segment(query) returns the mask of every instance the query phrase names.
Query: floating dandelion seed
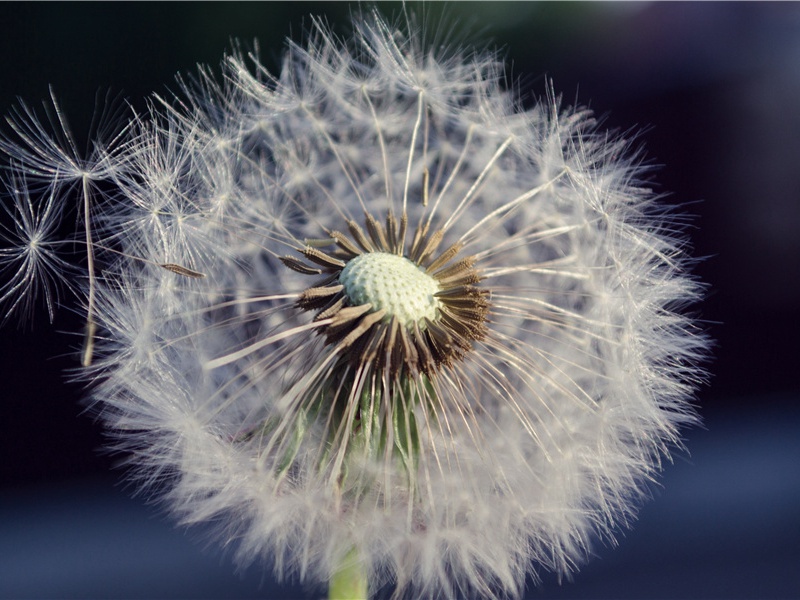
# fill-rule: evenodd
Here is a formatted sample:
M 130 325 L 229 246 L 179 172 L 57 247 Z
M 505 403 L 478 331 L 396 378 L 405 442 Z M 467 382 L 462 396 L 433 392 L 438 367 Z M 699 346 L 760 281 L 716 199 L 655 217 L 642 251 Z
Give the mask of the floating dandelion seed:
M 240 55 L 228 58 L 222 87 L 204 69 L 176 103 L 157 98 L 148 116 L 137 116 L 112 144 L 98 143 L 90 161 L 78 161 L 72 144 L 65 151 L 27 109 L 12 122 L 19 139 L 2 141 L 16 183 L 35 181 L 49 191 L 36 209 L 27 192 L 16 192 L 10 208 L 20 243 L 0 256 L 13 275 L 1 292 L 13 310 L 32 282 L 62 269 L 52 247 L 36 252 L 34 241 L 77 181 L 90 272 L 83 292 L 94 332 L 84 357 L 95 403 L 145 485 L 159 492 L 184 523 L 215 521 L 224 544 L 234 544 L 241 563 L 270 559 L 277 575 L 330 583 L 332 594 L 362 594 L 392 583 L 397 596 L 515 596 L 538 568 L 568 573 L 587 552 L 592 535 L 610 538 L 615 527 L 627 524 L 640 495 L 693 413 L 686 402 L 700 374 L 695 367 L 706 341 L 677 310 L 698 298 L 670 218 L 636 182 L 640 168 L 624 158 L 626 143 L 595 131 L 590 113 L 560 108 L 555 97 L 524 111 L 500 84 L 501 67 L 489 56 L 436 53 L 374 16 L 358 20 L 352 46 L 344 47 L 319 23 L 307 47 L 291 46 L 278 79 L 256 63 L 253 75 Z

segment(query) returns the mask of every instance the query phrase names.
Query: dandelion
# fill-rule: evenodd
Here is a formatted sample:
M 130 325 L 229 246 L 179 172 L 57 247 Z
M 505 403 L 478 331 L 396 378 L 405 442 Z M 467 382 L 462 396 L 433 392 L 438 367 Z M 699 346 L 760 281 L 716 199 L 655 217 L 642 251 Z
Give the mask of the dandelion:
M 15 186 L 10 209 L 18 230 L 2 259 L 12 272 L 2 298 L 20 299 L 32 284 L 64 272 L 56 254 L 33 243 L 55 218 L 53 204 L 77 190 L 87 258 L 87 277 L 76 284 L 91 325 L 84 360 L 91 398 L 143 485 L 160 496 L 183 523 L 214 522 L 241 564 L 269 560 L 277 576 L 330 584 L 331 597 L 368 594 L 391 584 L 396 596 L 497 597 L 521 595 L 526 576 L 548 570 L 568 574 L 582 561 L 594 536 L 611 540 L 616 529 L 627 524 L 671 447 L 679 444 L 679 427 L 696 420 L 687 401 L 700 375 L 696 366 L 706 342 L 680 310 L 697 299 L 698 285 L 689 277 L 675 220 L 638 181 L 643 171 L 625 143 L 597 130 L 589 112 L 561 107 L 554 93 L 527 110 L 502 85 L 502 67 L 492 56 L 428 49 L 415 31 L 403 34 L 376 15 L 357 18 L 352 42 L 344 45 L 319 21 L 306 47 L 290 45 L 278 78 L 238 53 L 226 59 L 224 84 L 203 69 L 175 100 L 155 98 L 147 115 L 136 115 L 113 142 L 98 141 L 89 160 L 62 149 L 30 110 L 16 116 L 16 138 L 3 141 Z

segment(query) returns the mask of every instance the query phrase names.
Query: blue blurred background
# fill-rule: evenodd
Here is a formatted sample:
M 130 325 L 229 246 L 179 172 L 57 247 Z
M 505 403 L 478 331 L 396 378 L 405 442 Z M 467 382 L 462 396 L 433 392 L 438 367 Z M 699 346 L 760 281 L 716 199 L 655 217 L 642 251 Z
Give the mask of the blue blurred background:
M 528 598 L 800 598 L 800 200 L 800 3 L 529 3 L 407 4 L 436 18 L 443 10 L 467 43 L 499 47 L 509 66 L 510 77 L 529 98 L 543 94 L 548 76 L 567 103 L 589 104 L 611 129 L 635 132 L 657 168 L 655 187 L 694 216 L 689 232 L 695 255 L 707 257 L 695 271 L 711 287 L 699 311 L 716 343 L 710 381 L 697 398 L 705 426 L 685 432 L 690 454 L 676 456 L 631 531 L 620 534 L 618 547 L 597 546 L 595 558 L 568 583 L 544 573 L 542 585 L 528 587 Z M 1 329 L 2 379 L 0 386 L 0 598 L 315 598 L 324 592 L 277 584 L 259 567 L 237 574 L 227 557 L 204 542 L 202 530 L 179 530 L 155 508 L 123 488 L 115 457 L 103 452 L 102 429 L 82 412 L 80 385 L 65 383 L 65 370 L 74 367 L 81 321 L 62 311 L 53 330 L 42 316 L 32 329 Z M 191 73 L 198 62 L 216 66 L 233 38 L 259 41 L 263 62 L 275 72 L 286 36 L 301 40 L 313 14 L 322 14 L 343 35 L 353 3 L 73 4 L 0 4 L 0 113 L 8 114 L 18 95 L 33 105 L 46 98 L 51 83 L 78 138 L 84 140 L 95 109 L 95 93 L 118 92 L 139 111 L 150 93 L 176 89 L 174 73 Z M 400 9 L 396 3 L 379 4 L 388 15 Z

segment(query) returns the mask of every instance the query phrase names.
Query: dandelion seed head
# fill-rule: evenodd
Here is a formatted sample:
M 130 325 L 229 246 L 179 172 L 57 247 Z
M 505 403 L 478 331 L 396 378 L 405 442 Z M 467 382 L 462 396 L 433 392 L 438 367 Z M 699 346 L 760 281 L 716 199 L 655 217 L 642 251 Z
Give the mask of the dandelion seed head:
M 679 308 L 698 299 L 699 287 L 685 272 L 684 244 L 669 213 L 637 182 L 643 171 L 625 142 L 598 131 L 589 112 L 562 106 L 553 92 L 526 111 L 501 84 L 501 68 L 491 54 L 447 52 L 427 47 L 413 24 L 406 33 L 373 14 L 357 18 L 350 43 L 339 42 L 320 22 L 305 46 L 290 45 L 278 76 L 236 54 L 227 59 L 221 85 L 204 68 L 177 100 L 157 99 L 148 115 L 135 116 L 113 144 L 82 160 L 23 109 L 12 123 L 21 140 L 0 142 L 19 176 L 35 178 L 62 203 L 72 192 L 80 202 L 87 256 L 99 264 L 78 291 L 97 331 L 86 373 L 92 380 L 92 399 L 145 488 L 155 491 L 184 524 L 213 521 L 241 563 L 270 561 L 277 576 L 323 583 L 354 555 L 369 575 L 373 590 L 392 583 L 397 597 L 519 596 L 526 578 L 545 569 L 569 573 L 586 557 L 596 536 L 607 540 L 632 520 L 638 501 L 679 439 L 679 427 L 696 421 L 688 400 L 703 373 L 696 367 L 707 342 Z M 13 274 L 0 299 L 14 303 L 35 281 L 30 262 L 58 269 L 41 234 L 51 231 L 24 217 L 0 263 Z M 18 193 L 12 209 L 23 215 L 38 215 Z

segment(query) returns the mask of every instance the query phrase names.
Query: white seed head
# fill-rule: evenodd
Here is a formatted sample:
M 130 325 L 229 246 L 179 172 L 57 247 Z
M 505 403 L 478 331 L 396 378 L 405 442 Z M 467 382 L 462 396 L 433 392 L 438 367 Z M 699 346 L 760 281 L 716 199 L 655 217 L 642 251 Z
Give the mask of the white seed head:
M 371 304 L 374 310 L 386 309 L 387 317 L 396 317 L 401 324 L 407 328 L 417 324 L 423 324 L 425 319 L 435 321 L 440 303 L 435 294 L 440 291 L 437 281 L 421 268 L 405 257 L 383 252 L 370 252 L 357 256 L 350 260 L 339 275 L 339 280 L 347 296 L 353 305 Z
M 419 27 L 406 34 L 377 16 L 357 17 L 352 43 L 342 44 L 320 21 L 306 48 L 290 44 L 279 75 L 234 54 L 226 60 L 221 84 L 205 69 L 169 108 L 160 99 L 84 160 L 66 132 L 51 132 L 24 106 L 11 119 L 13 134 L 0 136 L 13 227 L 0 233 L 0 301 L 16 314 L 41 291 L 51 305 L 50 284 L 69 273 L 57 257 L 65 245 L 53 240 L 60 217 L 80 209 L 88 277 L 67 277 L 97 334 L 86 352 L 92 400 L 141 479 L 187 523 L 214 521 L 242 563 L 270 561 L 279 577 L 293 575 L 323 584 L 348 556 L 358 556 L 375 589 L 394 584 L 396 597 L 519 597 L 528 576 L 547 569 L 564 574 L 592 552 L 588 539 L 610 539 L 631 517 L 685 424 L 697 421 L 688 400 L 703 373 L 696 367 L 708 342 L 679 308 L 699 298 L 699 286 L 683 271 L 686 261 L 676 223 L 637 181 L 642 170 L 624 142 L 599 131 L 589 112 L 563 108 L 554 93 L 527 108 L 504 85 L 501 66 L 492 56 L 425 46 Z

